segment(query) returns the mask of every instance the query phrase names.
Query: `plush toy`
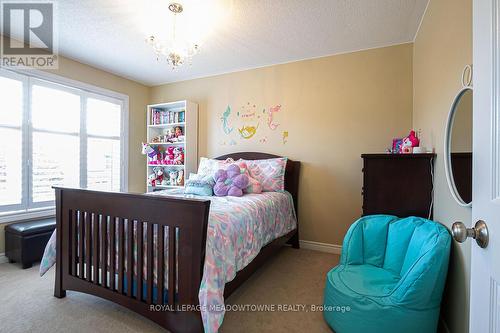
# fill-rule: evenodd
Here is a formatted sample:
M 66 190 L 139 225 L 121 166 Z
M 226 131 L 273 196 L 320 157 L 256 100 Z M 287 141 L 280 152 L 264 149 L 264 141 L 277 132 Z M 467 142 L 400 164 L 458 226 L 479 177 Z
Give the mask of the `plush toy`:
M 158 164 L 158 154 L 159 154 L 158 150 L 152 147 L 148 144 L 146 143 L 142 143 L 142 153 L 143 155 L 147 155 L 149 159 L 148 162 L 150 164 Z
M 411 130 L 409 135 L 403 139 L 401 148 L 401 152 L 404 153 L 412 153 L 414 147 L 418 147 L 420 142 L 420 141 L 416 135 L 414 130 Z
M 155 157 L 157 154 L 157 153 L 156 149 L 155 149 L 148 144 L 146 143 L 142 143 L 142 154 L 145 155 L 146 155 L 151 158 Z
M 170 171 L 169 174 L 169 185 L 174 186 L 179 185 L 177 184 L 177 180 L 178 172 L 177 171 Z
M 162 185 L 163 184 L 164 176 L 164 172 L 162 167 L 155 167 L 153 170 L 153 171 L 156 176 L 156 182 L 158 185 Z
M 156 185 L 156 173 L 153 173 L 148 176 L 148 185 L 151 186 L 155 187 Z
M 247 175 L 241 173 L 239 166 L 235 164 L 230 164 L 226 170 L 220 169 L 215 173 L 214 179 L 216 183 L 213 190 L 216 196 L 235 196 L 239 197 L 243 195 L 243 190 L 248 186 L 249 180 Z
M 170 146 L 171 147 L 168 147 L 165 153 L 165 164 L 170 165 L 174 164 L 174 157 L 175 159 L 174 151 L 174 147 Z
M 180 170 L 178 171 L 177 184 L 179 186 L 183 186 L 184 184 L 184 170 Z
M 183 165 L 184 163 L 184 151 L 182 147 L 175 147 L 173 152 L 174 154 L 174 159 L 173 164 L 179 165 Z

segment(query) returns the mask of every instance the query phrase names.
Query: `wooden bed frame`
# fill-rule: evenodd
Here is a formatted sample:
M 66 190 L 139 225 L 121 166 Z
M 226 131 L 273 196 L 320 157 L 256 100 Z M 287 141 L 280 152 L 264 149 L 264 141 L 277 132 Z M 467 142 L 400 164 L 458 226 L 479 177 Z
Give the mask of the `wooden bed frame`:
M 198 294 L 203 272 L 210 200 L 195 200 L 138 194 L 104 192 L 56 187 L 57 248 L 56 271 L 54 295 L 59 298 L 66 297 L 66 290 L 77 291 L 101 297 L 121 305 L 146 317 L 172 332 L 203 332 L 200 312 L 193 307 L 198 305 Z M 225 299 L 252 274 L 269 256 L 286 243 L 299 248 L 298 224 L 296 229 L 265 246 L 251 263 L 238 273 L 232 281 L 226 284 L 224 293 Z M 293 196 L 296 212 L 298 207 L 298 197 L 300 162 L 288 160 L 285 175 L 285 188 Z M 253 160 L 279 157 L 264 153 L 242 152 L 217 157 L 220 161 L 228 158 Z M 137 267 L 141 268 L 146 260 L 147 274 L 138 278 L 133 278 L 133 253 L 127 249 L 137 248 Z M 176 290 L 176 293 L 169 292 L 164 300 L 164 267 L 168 267 L 168 291 Z M 153 228 L 167 236 L 168 241 L 165 245 L 163 237 L 159 237 L 155 249 L 153 239 Z M 146 254 L 143 253 L 143 237 L 133 238 L 133 229 L 134 225 L 139 235 L 145 235 L 147 241 Z M 161 311 L 151 311 L 154 304 L 168 305 Z M 156 265 L 158 274 L 157 285 L 153 284 L 153 271 Z M 168 258 L 164 258 L 164 252 L 158 249 L 168 247 Z M 133 294 L 131 282 L 135 280 L 137 285 Z M 152 262 L 153 253 L 157 253 L 157 263 Z M 186 307 L 194 309 L 190 311 L 175 311 Z M 117 247 L 108 246 L 108 237 L 111 244 L 117 243 Z M 157 298 L 153 299 L 155 285 Z M 146 293 L 142 293 L 145 283 Z M 125 230 L 128 235 L 125 243 Z M 118 263 L 114 262 L 117 254 Z

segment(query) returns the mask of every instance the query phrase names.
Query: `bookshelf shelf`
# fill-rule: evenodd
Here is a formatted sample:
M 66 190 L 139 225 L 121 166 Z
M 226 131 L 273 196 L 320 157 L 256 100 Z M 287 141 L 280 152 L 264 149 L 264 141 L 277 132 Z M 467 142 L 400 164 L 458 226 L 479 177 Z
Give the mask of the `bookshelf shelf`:
M 151 142 L 147 144 L 151 145 L 183 145 L 186 143 L 184 142 Z
M 175 123 L 170 123 L 160 124 L 156 124 L 148 125 L 149 128 L 166 128 L 178 126 L 184 126 L 187 124 L 184 122 L 177 122 Z

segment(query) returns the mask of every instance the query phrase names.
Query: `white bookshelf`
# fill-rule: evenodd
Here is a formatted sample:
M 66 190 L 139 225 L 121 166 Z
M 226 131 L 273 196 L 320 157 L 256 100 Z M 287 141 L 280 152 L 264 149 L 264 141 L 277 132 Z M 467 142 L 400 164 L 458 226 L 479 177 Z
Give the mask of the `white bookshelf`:
M 158 163 L 159 164 L 152 164 L 146 155 L 146 164 L 147 168 L 146 181 L 147 191 L 150 192 L 156 189 L 181 188 L 184 186 L 174 185 L 160 185 L 158 184 L 154 187 L 150 186 L 147 179 L 155 167 L 163 167 L 166 179 L 170 171 L 176 171 L 183 170 L 185 180 L 188 176 L 190 172 L 196 172 L 198 163 L 198 104 L 185 100 L 181 101 L 155 104 L 147 106 L 147 142 L 153 147 L 161 151 L 165 151 L 169 147 L 182 147 L 184 150 L 184 165 L 175 164 L 171 165 Z M 183 128 L 184 140 L 179 142 L 168 142 L 164 140 L 169 131 L 173 131 L 177 127 Z M 168 113 L 173 114 L 172 119 L 162 118 L 158 122 L 158 118 L 153 119 L 153 113 L 159 111 L 166 115 Z M 175 117 L 175 113 L 179 114 L 184 112 L 184 119 L 181 121 Z M 155 142 L 159 136 L 162 136 L 161 142 Z

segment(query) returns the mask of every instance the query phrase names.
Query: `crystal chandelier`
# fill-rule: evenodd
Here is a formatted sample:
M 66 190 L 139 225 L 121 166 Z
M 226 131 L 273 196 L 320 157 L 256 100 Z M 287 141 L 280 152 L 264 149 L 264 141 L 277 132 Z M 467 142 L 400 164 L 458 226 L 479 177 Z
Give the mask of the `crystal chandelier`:
M 178 3 L 171 3 L 168 8 L 174 14 L 173 20 L 172 41 L 166 43 L 159 41 L 158 38 L 152 35 L 145 40 L 150 45 L 151 45 L 159 62 L 162 57 L 166 57 L 167 63 L 172 66 L 172 69 L 176 69 L 186 63 L 191 65 L 192 57 L 198 53 L 199 49 L 199 44 L 191 44 L 178 40 L 176 34 L 176 21 L 177 15 L 183 12 L 183 6 Z

